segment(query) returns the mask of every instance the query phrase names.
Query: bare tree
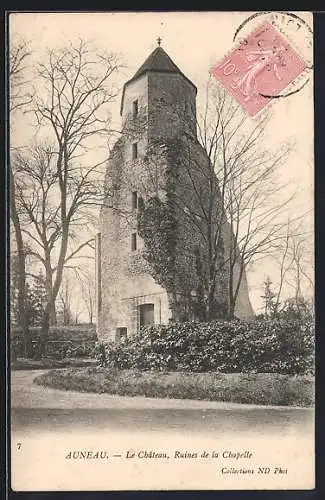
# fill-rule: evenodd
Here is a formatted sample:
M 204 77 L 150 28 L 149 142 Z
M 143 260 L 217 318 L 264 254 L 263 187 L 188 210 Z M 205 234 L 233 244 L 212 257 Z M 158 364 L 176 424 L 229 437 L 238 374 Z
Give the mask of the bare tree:
M 21 220 L 22 232 L 32 248 L 29 253 L 33 256 L 39 266 L 40 263 L 45 268 L 47 297 L 54 307 L 54 303 L 51 301 L 52 287 L 52 279 L 53 271 L 51 261 L 51 253 L 60 234 L 60 230 L 58 216 L 58 210 L 53 199 L 52 191 L 56 188 L 57 178 L 55 164 L 53 160 L 53 151 L 49 148 L 36 146 L 25 153 L 17 152 L 13 155 L 12 164 L 12 168 L 15 174 L 14 184 L 15 194 L 15 201 L 21 215 Z M 54 322 L 55 311 L 53 306 L 52 313 L 52 322 Z
M 274 302 L 274 311 L 275 315 L 278 312 L 280 305 L 282 291 L 285 283 L 286 276 L 290 268 L 292 262 L 288 262 L 288 257 L 290 241 L 291 236 L 290 231 L 290 224 L 288 220 L 287 228 L 282 241 L 279 242 L 281 248 L 282 245 L 282 250 L 281 255 L 279 261 L 279 282 Z
M 221 212 L 220 223 L 216 228 L 217 238 L 224 237 L 225 258 L 222 265 L 227 267 L 228 295 L 228 316 L 233 317 L 245 270 L 251 264 L 272 253 L 286 228 L 286 211 L 295 194 L 286 194 L 287 185 L 279 182 L 280 167 L 285 163 L 292 148 L 290 144 L 284 143 L 276 150 L 268 151 L 263 143 L 265 129 L 269 119 L 267 115 L 254 122 L 247 117 L 239 105 L 235 104 L 226 90 L 211 82 L 208 86 L 204 109 L 198 123 L 199 139 L 209 158 L 218 181 L 221 203 Z
M 31 104 L 33 96 L 31 88 L 31 82 L 26 75 L 29 65 L 29 61 L 31 54 L 31 49 L 28 41 L 22 38 L 17 40 L 10 45 L 9 56 L 9 77 L 10 91 L 9 108 L 11 112 L 18 110 L 18 109 L 25 110 L 27 105 Z
M 39 127 L 44 128 L 49 137 L 53 139 L 51 146 L 45 145 L 33 147 L 27 155 L 19 154 L 15 159 L 20 178 L 16 185 L 18 190 L 19 202 L 24 211 L 25 223 L 24 232 L 35 246 L 35 257 L 44 265 L 48 282 L 48 301 L 45 308 L 42 329 L 40 353 L 43 353 L 48 334 L 51 313 L 60 289 L 64 267 L 75 258 L 83 248 L 90 244 L 89 240 L 79 242 L 76 247 L 72 247 L 71 243 L 78 240 L 78 235 L 93 218 L 92 208 L 102 202 L 102 167 L 106 161 L 94 161 L 89 149 L 100 139 L 105 141 L 110 133 L 110 122 L 109 105 L 114 101 L 116 94 L 112 82 L 114 74 L 118 71 L 118 63 L 114 54 L 98 54 L 85 42 L 81 41 L 75 46 L 71 45 L 61 50 L 48 52 L 47 61 L 38 65 L 37 74 L 39 81 L 39 95 L 35 97 L 35 111 Z
M 294 296 L 297 309 L 299 310 L 299 305 L 303 296 L 303 289 L 309 288 L 313 289 L 312 264 L 312 258 L 309 253 L 307 249 L 307 239 L 304 235 L 300 235 L 300 237 L 296 236 L 291 238 L 291 248 L 290 248 L 292 256 L 293 277 L 294 287 L 295 291 Z M 305 261 L 307 256 L 307 262 Z
M 60 206 L 57 201 L 59 195 L 58 186 L 58 178 L 56 164 L 56 155 L 51 147 L 43 144 L 29 149 L 23 153 L 17 152 L 13 157 L 13 168 L 15 172 L 15 194 L 16 204 L 19 208 L 21 224 L 21 231 L 30 248 L 29 255 L 33 257 L 33 262 L 44 267 L 46 279 L 47 302 L 51 303 L 50 317 L 50 324 L 56 324 L 55 302 L 52 298 L 53 292 L 53 283 L 56 273 L 56 260 L 57 244 L 60 240 L 61 234 Z M 92 238 L 86 240 L 77 245 L 73 244 L 78 240 L 74 233 L 88 223 L 88 219 L 85 214 L 71 214 L 68 251 L 64 262 L 65 266 L 76 258 L 80 256 L 80 251 L 91 245 Z
M 14 230 L 15 242 L 17 249 L 17 263 L 18 277 L 17 281 L 18 295 L 18 323 L 23 332 L 25 357 L 30 357 L 32 354 L 32 346 L 31 337 L 28 326 L 28 322 L 26 308 L 26 259 L 24 241 L 21 226 L 19 210 L 16 203 L 15 181 L 11 161 L 12 147 L 11 149 L 9 163 L 10 185 L 10 215 Z M 9 54 L 9 73 L 10 93 L 9 102 L 10 116 L 11 120 L 18 111 L 24 111 L 27 105 L 31 103 L 32 96 L 27 88 L 28 81 L 26 75 L 27 64 L 31 54 L 28 42 L 22 39 L 15 43 L 11 44 Z
M 289 220 L 286 232 L 283 237 L 278 243 L 274 259 L 278 268 L 278 277 L 276 298 L 275 303 L 277 312 L 280 307 L 281 299 L 283 299 L 283 291 L 285 286 L 293 291 L 293 302 L 298 312 L 305 295 L 313 294 L 313 257 L 311 253 L 310 241 L 312 237 L 310 230 L 304 230 L 301 223 L 297 224 L 292 224 Z

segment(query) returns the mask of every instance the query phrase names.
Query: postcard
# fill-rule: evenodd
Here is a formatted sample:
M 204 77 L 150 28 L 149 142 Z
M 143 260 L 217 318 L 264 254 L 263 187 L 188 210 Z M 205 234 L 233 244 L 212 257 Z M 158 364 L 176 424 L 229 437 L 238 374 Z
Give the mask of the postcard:
M 11 488 L 16 491 L 229 490 L 309 490 L 315 488 L 314 417 L 314 369 L 313 86 L 313 14 L 302 12 L 79 12 L 17 12 L 9 14 L 9 105 L 10 245 L 11 459 Z

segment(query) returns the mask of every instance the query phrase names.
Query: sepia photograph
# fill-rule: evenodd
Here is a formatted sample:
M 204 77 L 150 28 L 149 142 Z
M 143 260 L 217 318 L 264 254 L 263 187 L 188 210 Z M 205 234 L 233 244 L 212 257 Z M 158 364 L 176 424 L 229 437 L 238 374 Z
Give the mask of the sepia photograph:
M 313 13 L 307 12 L 15 12 L 8 15 L 8 64 L 9 152 L 7 169 L 10 182 L 10 320 L 11 488 L 15 491 L 233 490 L 309 490 L 315 488 L 314 417 L 315 392 L 314 299 L 314 174 Z

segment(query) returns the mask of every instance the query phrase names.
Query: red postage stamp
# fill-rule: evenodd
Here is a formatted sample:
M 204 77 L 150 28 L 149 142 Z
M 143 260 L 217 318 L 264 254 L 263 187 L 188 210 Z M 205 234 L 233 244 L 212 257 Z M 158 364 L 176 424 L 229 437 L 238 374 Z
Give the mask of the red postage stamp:
M 289 43 L 287 39 L 273 26 L 269 22 L 265 22 L 255 30 L 216 65 L 211 72 L 232 94 L 251 116 L 255 115 L 292 82 L 306 69 L 307 64 L 303 59 Z

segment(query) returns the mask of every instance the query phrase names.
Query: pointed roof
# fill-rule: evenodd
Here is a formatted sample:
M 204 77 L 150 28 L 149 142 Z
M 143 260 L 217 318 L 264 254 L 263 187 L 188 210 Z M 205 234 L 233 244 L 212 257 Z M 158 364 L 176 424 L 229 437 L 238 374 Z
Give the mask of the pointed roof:
M 132 82 L 143 75 L 148 72 L 170 73 L 179 74 L 184 78 L 193 86 L 195 90 L 197 90 L 196 86 L 187 78 L 167 54 L 162 47 L 158 46 L 148 57 L 145 61 L 136 72 L 132 78 L 125 83 L 123 90 L 121 105 L 121 111 L 122 111 L 125 88 L 130 82 Z
M 147 71 L 153 71 L 175 73 L 181 73 L 180 69 L 176 65 L 167 54 L 162 47 L 158 46 L 149 56 L 135 74 L 132 79 L 132 80 L 140 76 Z

